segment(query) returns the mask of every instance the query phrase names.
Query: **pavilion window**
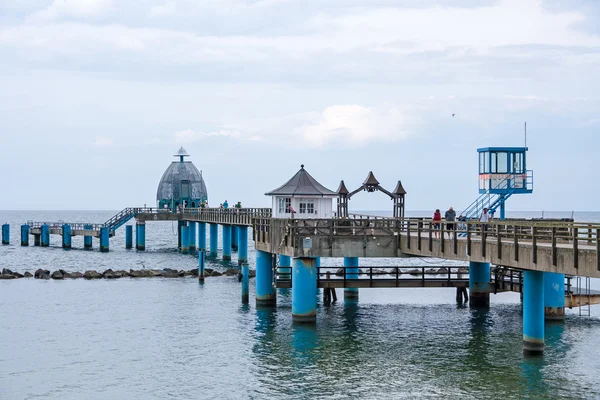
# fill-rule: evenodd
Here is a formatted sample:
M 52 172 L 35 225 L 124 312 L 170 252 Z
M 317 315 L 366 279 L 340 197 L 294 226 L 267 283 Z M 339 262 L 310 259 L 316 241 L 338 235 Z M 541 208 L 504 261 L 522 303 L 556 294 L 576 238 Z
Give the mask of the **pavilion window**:
M 305 199 L 301 199 L 300 202 L 299 209 L 299 213 L 302 214 L 314 214 L 314 202 L 313 200 Z
M 291 198 L 279 198 L 278 201 L 278 212 L 281 214 L 290 214 Z

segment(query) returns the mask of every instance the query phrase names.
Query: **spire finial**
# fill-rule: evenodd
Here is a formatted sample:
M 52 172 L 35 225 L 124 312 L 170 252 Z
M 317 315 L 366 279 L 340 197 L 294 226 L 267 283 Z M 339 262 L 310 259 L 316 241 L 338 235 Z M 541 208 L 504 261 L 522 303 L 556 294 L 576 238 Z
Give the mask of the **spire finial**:
M 304 164 L 301 164 L 301 169 L 304 169 Z

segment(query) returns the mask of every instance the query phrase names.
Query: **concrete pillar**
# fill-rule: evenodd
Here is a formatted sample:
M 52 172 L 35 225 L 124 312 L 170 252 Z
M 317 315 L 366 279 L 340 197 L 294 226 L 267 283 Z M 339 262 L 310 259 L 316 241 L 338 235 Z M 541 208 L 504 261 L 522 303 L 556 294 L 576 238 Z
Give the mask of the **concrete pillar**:
M 49 226 L 45 224 L 41 226 L 41 246 L 44 247 L 48 247 L 50 243 L 50 237 Z
M 243 265 L 242 263 L 242 303 L 246 305 L 249 301 L 249 267 L 248 263 L 244 263 Z
M 279 255 L 279 275 L 280 279 L 285 280 L 291 280 L 292 269 L 291 264 L 291 257 L 289 256 L 283 255 Z
M 184 254 L 189 254 L 189 227 L 185 225 L 184 225 L 180 228 L 181 234 L 181 253 Z
M 565 307 L 565 281 L 564 274 L 560 274 L 548 272 L 544 272 L 544 315 L 546 320 L 564 320 L 565 314 L 564 305 Z
M 316 323 L 317 294 L 317 267 L 315 258 L 295 258 L 292 269 L 292 320 L 296 322 L 301 322 Z
M 239 227 L 234 225 L 232 227 L 232 233 L 231 246 L 233 251 L 237 251 L 238 249 Z
M 543 353 L 544 347 L 544 272 L 538 271 L 525 270 L 523 274 L 523 350 L 525 354 L 539 354 Z
M 127 225 L 125 226 L 126 234 L 126 241 L 125 248 L 128 249 L 132 249 L 133 245 L 133 229 L 132 225 Z M 136 240 L 138 236 L 138 228 L 136 223 Z
M 182 245 L 182 227 L 185 226 L 185 221 L 178 221 L 178 249 L 180 249 L 181 251 Z
M 100 229 L 100 252 L 108 252 L 109 250 L 109 228 L 107 227 L 103 227 L 101 228 Z
M 276 292 L 273 283 L 273 259 L 274 255 L 270 253 L 257 250 L 256 253 L 256 305 L 276 305 Z
M 65 223 L 62 227 L 62 248 L 65 249 L 71 249 L 72 245 L 71 226 Z
M 359 261 L 358 257 L 344 257 L 344 267 L 346 267 L 344 270 L 346 279 L 359 279 Z M 359 293 L 358 288 L 344 288 L 344 298 L 355 299 L 359 298 Z
M 197 222 L 198 228 L 198 250 L 206 251 L 207 250 L 206 243 L 206 223 L 202 222 Z
M 238 265 L 242 265 L 248 261 L 248 226 L 237 226 L 238 236 Z
M 469 267 L 469 280 L 470 300 L 469 305 L 472 307 L 489 307 L 490 275 L 490 263 L 470 262 Z
M 29 246 L 29 225 L 25 224 L 21 225 L 21 246 Z
M 136 223 L 136 250 L 141 251 L 145 251 L 145 223 Z
M 190 221 L 188 223 L 189 233 L 188 231 L 189 239 L 189 249 L 192 254 L 196 251 L 196 233 L 197 231 L 196 222 Z
M 3 224 L 2 227 L 2 245 L 8 245 L 10 242 L 10 225 L 8 224 Z
M 87 235 L 85 236 L 84 237 L 84 249 L 92 249 L 93 245 L 93 237 L 88 235 Z M 84 229 L 87 230 L 92 230 L 92 226 L 88 224 L 89 225 L 84 225 Z
M 224 225 L 226 224 L 222 225 L 222 234 L 223 260 L 226 261 L 230 261 L 231 259 L 232 250 L 231 246 L 232 232 L 231 234 L 232 229 L 232 225 Z
M 34 246 L 41 246 L 41 234 L 35 234 L 34 237 Z
M 217 257 L 218 253 L 218 224 L 211 223 L 210 225 L 209 223 L 210 229 L 210 239 L 209 237 L 210 243 L 210 249 L 209 253 L 210 257 Z
M 201 250 L 198 251 L 198 276 L 199 282 L 204 282 L 205 276 L 204 277 L 205 271 L 205 251 L 201 249 Z

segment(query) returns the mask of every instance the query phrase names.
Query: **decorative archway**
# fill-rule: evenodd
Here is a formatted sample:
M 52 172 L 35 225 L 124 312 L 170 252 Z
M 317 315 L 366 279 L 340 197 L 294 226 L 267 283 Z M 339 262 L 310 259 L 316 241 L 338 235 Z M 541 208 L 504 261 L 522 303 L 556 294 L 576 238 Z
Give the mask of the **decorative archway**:
M 399 180 L 395 189 L 391 192 L 382 187 L 379 182 L 375 177 L 372 171 L 370 171 L 366 179 L 360 187 L 351 192 L 347 189 L 343 180 L 341 182 L 337 191 L 338 195 L 337 206 L 337 215 L 346 218 L 349 216 L 348 209 L 348 202 L 352 196 L 362 191 L 367 191 L 368 193 L 372 193 L 376 191 L 380 191 L 388 195 L 393 201 L 393 218 L 404 218 L 405 210 L 405 198 L 406 192 Z

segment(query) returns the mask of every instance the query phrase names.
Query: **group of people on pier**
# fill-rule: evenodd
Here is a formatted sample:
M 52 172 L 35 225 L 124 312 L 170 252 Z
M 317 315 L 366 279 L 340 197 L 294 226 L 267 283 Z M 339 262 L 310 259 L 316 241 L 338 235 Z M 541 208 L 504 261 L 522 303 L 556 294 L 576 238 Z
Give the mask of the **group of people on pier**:
M 450 239 L 457 229 L 460 231 L 466 230 L 466 224 L 462 223 L 467 221 L 466 217 L 462 215 L 458 216 L 458 221 L 456 219 L 456 213 L 452 206 L 445 213 L 444 217 L 446 230 Z M 442 218 L 440 209 L 436 209 L 433 215 L 434 227 L 434 233 L 436 238 L 440 237 L 441 224 Z M 487 207 L 484 207 L 482 213 L 479 218 L 479 220 L 483 229 L 487 230 L 487 223 L 493 219 L 493 213 L 490 213 Z M 458 227 L 455 225 L 458 222 Z

